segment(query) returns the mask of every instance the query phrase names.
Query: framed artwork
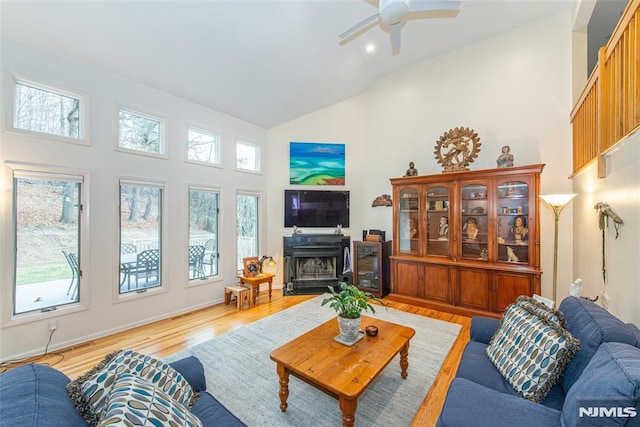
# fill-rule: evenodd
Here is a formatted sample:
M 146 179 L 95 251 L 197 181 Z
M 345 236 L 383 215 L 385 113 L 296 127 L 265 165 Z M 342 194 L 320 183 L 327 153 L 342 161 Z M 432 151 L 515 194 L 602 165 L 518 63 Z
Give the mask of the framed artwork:
M 345 144 L 331 143 L 297 142 L 290 142 L 290 184 L 303 185 L 345 185 Z
M 258 257 L 248 257 L 243 259 L 244 272 L 243 270 L 244 277 L 251 277 L 255 276 L 259 273 L 260 265 Z

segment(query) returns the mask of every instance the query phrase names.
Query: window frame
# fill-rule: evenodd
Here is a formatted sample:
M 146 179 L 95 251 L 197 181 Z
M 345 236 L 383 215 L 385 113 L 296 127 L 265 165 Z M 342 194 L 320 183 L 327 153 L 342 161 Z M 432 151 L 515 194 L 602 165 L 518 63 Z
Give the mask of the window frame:
M 240 138 L 236 138 L 235 143 L 235 160 L 234 164 L 235 166 L 235 170 L 241 172 L 262 175 L 263 173 L 262 167 L 263 163 L 262 157 L 263 153 L 263 148 L 262 144 L 248 139 Z M 243 168 L 238 166 L 238 145 L 241 144 L 254 147 L 256 154 L 255 158 L 256 160 L 256 169 L 251 169 Z
M 185 158 L 185 162 L 204 166 L 220 168 L 223 168 L 222 147 L 222 132 L 214 129 L 188 122 L 185 127 Z M 194 131 L 209 134 L 217 135 L 217 140 L 215 152 L 216 162 L 207 162 L 189 158 L 189 132 Z
M 114 248 L 113 266 L 112 270 L 115 280 L 114 286 L 112 286 L 114 303 L 132 300 L 133 299 L 146 298 L 159 293 L 167 293 L 169 290 L 168 280 L 170 263 L 167 262 L 167 249 L 166 242 L 168 234 L 168 222 L 167 217 L 168 209 L 167 204 L 168 196 L 168 182 L 165 180 L 127 176 L 115 176 L 115 197 L 114 210 L 115 228 L 118 234 L 117 243 Z M 155 187 L 162 190 L 161 198 L 162 202 L 162 206 L 159 210 L 161 220 L 159 242 L 158 246 L 160 250 L 160 282 L 158 286 L 146 288 L 140 291 L 131 291 L 120 293 L 120 267 L 121 235 L 121 195 L 120 191 L 122 183 L 125 185 L 135 185 Z
M 5 105 L 11 107 L 5 109 L 5 115 L 6 131 L 25 136 L 57 142 L 71 143 L 77 145 L 90 146 L 90 125 L 91 121 L 89 117 L 90 105 L 90 97 L 88 93 L 68 86 L 28 76 L 18 72 L 12 71 L 7 71 L 5 82 Z M 79 103 L 79 109 L 78 138 L 58 135 L 26 129 L 20 128 L 16 126 L 17 117 L 16 92 L 16 88 L 17 84 L 32 87 L 40 90 L 67 97 L 78 99 Z
M 89 171 L 85 170 L 28 163 L 8 161 L 4 163 L 10 171 L 10 187 L 9 192 L 12 196 L 10 212 L 11 218 L 7 223 L 8 230 L 13 247 L 16 241 L 15 206 L 13 198 L 14 191 L 13 184 L 14 173 L 21 173 L 37 175 L 41 175 L 82 177 L 79 195 L 82 208 L 79 213 L 79 251 L 78 255 L 82 274 L 78 283 L 78 301 L 60 306 L 54 306 L 55 309 L 46 311 L 34 310 L 14 315 L 15 255 L 11 256 L 2 273 L 2 280 L 11 283 L 11 288 L 0 287 L 2 320 L 6 326 L 20 325 L 59 317 L 59 316 L 88 310 L 91 297 L 90 274 L 89 263 L 83 260 L 89 259 L 89 233 L 90 227 L 88 209 L 90 205 L 90 198 L 89 189 L 91 185 Z
M 223 242 L 223 237 L 220 231 L 222 220 L 222 211 L 221 207 L 222 197 L 222 187 L 210 186 L 192 183 L 186 183 L 186 190 L 187 218 L 186 224 L 187 230 L 187 249 L 189 245 L 190 233 L 190 199 L 191 191 L 199 191 L 217 193 L 217 230 L 216 234 L 217 256 L 217 274 L 200 278 L 188 279 L 188 253 L 186 254 L 184 264 L 187 268 L 187 287 L 191 286 L 221 281 L 224 279 L 223 274 L 223 254 L 220 249 Z
M 115 110 L 115 129 L 114 133 L 115 137 L 114 146 L 115 151 L 126 153 L 161 159 L 168 159 L 167 128 L 168 119 L 164 116 L 160 114 L 148 111 L 143 109 L 122 104 L 117 104 Z M 154 153 L 120 146 L 120 113 L 121 111 L 144 118 L 151 120 L 157 120 L 159 123 L 159 153 Z

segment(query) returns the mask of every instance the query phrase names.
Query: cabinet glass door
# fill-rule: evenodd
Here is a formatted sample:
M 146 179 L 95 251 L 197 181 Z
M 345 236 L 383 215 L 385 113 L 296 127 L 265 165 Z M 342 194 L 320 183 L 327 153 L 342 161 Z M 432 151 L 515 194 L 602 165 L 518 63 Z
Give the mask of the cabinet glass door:
M 462 187 L 461 192 L 461 223 L 462 258 L 488 261 L 488 219 L 487 186 L 480 184 L 469 184 Z
M 419 212 L 418 191 L 414 189 L 406 189 L 401 191 L 399 205 L 399 250 L 403 253 L 417 254 L 419 250 Z
M 430 187 L 427 191 L 426 203 L 427 221 L 427 254 L 438 256 L 449 256 L 449 190 L 445 187 L 438 186 L 436 187 Z
M 379 268 L 378 264 L 380 245 L 376 243 L 369 244 L 363 243 L 358 243 L 355 247 L 356 252 L 357 272 L 357 286 L 369 292 L 375 292 L 379 291 L 379 276 L 378 278 Z
M 529 187 L 528 183 L 520 181 L 511 181 L 509 182 L 503 182 L 498 185 L 498 233 L 497 237 L 498 245 L 498 261 L 503 262 L 518 263 L 529 264 L 529 227 L 527 219 L 529 215 Z

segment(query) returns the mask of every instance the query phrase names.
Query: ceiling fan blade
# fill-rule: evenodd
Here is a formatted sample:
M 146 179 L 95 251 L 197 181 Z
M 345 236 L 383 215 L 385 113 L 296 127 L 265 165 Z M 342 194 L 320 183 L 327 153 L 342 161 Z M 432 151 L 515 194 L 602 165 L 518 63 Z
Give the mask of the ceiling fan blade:
M 392 49 L 394 51 L 399 51 L 401 46 L 401 23 L 397 23 L 390 26 L 390 33 Z
M 454 10 L 459 8 L 461 1 L 433 0 L 411 0 L 409 6 L 409 11 L 412 12 L 426 11 L 447 10 Z
M 340 39 L 345 39 L 357 32 L 375 20 L 378 19 L 378 13 L 375 14 L 366 18 L 360 22 L 350 28 L 341 34 L 339 36 Z

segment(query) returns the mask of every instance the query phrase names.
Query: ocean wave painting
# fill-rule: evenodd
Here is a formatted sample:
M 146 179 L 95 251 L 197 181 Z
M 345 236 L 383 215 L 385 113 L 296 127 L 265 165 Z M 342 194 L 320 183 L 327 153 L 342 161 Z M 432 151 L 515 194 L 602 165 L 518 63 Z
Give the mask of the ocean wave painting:
M 303 185 L 345 185 L 345 144 L 327 143 L 299 142 L 290 142 L 290 184 Z

